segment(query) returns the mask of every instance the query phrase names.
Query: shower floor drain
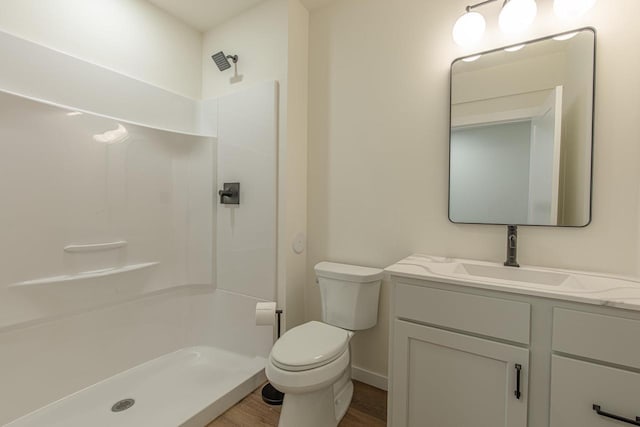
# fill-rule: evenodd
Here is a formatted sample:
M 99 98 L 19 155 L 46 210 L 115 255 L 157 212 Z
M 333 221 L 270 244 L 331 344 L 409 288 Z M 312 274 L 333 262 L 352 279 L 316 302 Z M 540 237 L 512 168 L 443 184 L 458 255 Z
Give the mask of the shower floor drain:
M 130 398 L 126 399 L 124 399 L 117 402 L 111 407 L 111 411 L 114 412 L 121 412 L 126 410 L 130 408 L 135 404 L 135 400 Z

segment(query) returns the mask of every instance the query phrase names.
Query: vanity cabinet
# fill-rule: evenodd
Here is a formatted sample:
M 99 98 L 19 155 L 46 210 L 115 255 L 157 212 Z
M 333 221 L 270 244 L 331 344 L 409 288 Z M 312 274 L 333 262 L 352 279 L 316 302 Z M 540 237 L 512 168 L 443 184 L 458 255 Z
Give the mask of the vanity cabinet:
M 411 284 L 400 281 L 394 285 L 393 358 L 392 373 L 395 404 L 390 419 L 393 426 L 421 426 L 455 427 L 466 426 L 525 427 L 527 422 L 529 351 L 525 346 L 529 341 L 530 306 L 525 303 L 462 293 Z
M 391 425 L 418 427 L 429 426 L 448 427 L 471 426 L 512 427 L 525 427 L 527 420 L 527 395 L 528 349 L 400 320 L 394 320 L 394 344 L 395 354 L 393 368 L 394 388 L 398 404 L 394 406 Z
M 562 293 L 560 280 L 544 288 L 521 283 L 509 285 L 505 279 L 472 281 L 459 273 L 463 264 L 468 277 L 471 262 L 414 256 L 386 269 L 391 275 L 389 382 L 388 420 L 390 427 L 621 427 L 640 424 L 640 302 L 636 310 L 634 301 L 640 301 L 640 284 L 619 279 L 570 272 L 562 273 L 569 291 Z M 604 300 L 608 288 L 624 296 L 625 300 Z M 517 273 L 534 277 L 524 268 Z M 614 308 L 613 304 L 626 304 L 625 308 Z M 430 272 L 439 267 L 443 273 Z

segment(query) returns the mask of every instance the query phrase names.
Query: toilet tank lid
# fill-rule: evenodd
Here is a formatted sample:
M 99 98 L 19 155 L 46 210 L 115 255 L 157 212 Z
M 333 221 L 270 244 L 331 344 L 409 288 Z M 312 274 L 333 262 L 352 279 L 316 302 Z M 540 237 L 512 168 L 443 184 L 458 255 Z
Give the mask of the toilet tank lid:
M 315 273 L 319 277 L 362 283 L 367 282 L 372 282 L 383 279 L 384 271 L 381 269 L 344 264 L 329 262 L 320 262 L 314 266 Z

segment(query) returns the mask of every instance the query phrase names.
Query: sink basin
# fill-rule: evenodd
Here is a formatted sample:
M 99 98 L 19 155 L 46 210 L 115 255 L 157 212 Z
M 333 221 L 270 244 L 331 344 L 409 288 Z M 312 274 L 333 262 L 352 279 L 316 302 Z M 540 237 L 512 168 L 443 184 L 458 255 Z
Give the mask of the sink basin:
M 533 268 L 517 268 L 483 262 L 475 262 L 467 260 L 415 255 L 398 262 L 398 265 L 411 265 L 435 274 L 468 279 L 474 279 L 487 281 L 487 279 L 511 282 L 515 285 L 519 284 L 549 287 L 566 287 L 579 290 L 585 289 L 582 280 L 576 280 L 575 274 L 568 272 L 557 271 Z
M 570 276 L 566 274 L 560 273 L 537 270 L 532 270 L 520 268 L 464 263 L 459 263 L 455 269 L 455 273 L 478 277 L 502 280 L 520 282 L 531 284 L 551 286 L 561 286 L 568 280 Z

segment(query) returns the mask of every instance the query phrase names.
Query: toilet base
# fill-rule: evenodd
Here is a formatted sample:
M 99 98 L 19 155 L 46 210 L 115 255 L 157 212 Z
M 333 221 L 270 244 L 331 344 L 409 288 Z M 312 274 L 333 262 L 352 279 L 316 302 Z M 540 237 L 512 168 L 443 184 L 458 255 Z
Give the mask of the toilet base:
M 315 392 L 299 394 L 285 394 L 284 400 L 280 416 L 278 427 L 336 427 L 345 414 L 350 404 L 353 393 L 353 384 L 350 379 L 345 383 L 343 383 L 339 390 L 336 390 L 338 384 L 333 384 Z

